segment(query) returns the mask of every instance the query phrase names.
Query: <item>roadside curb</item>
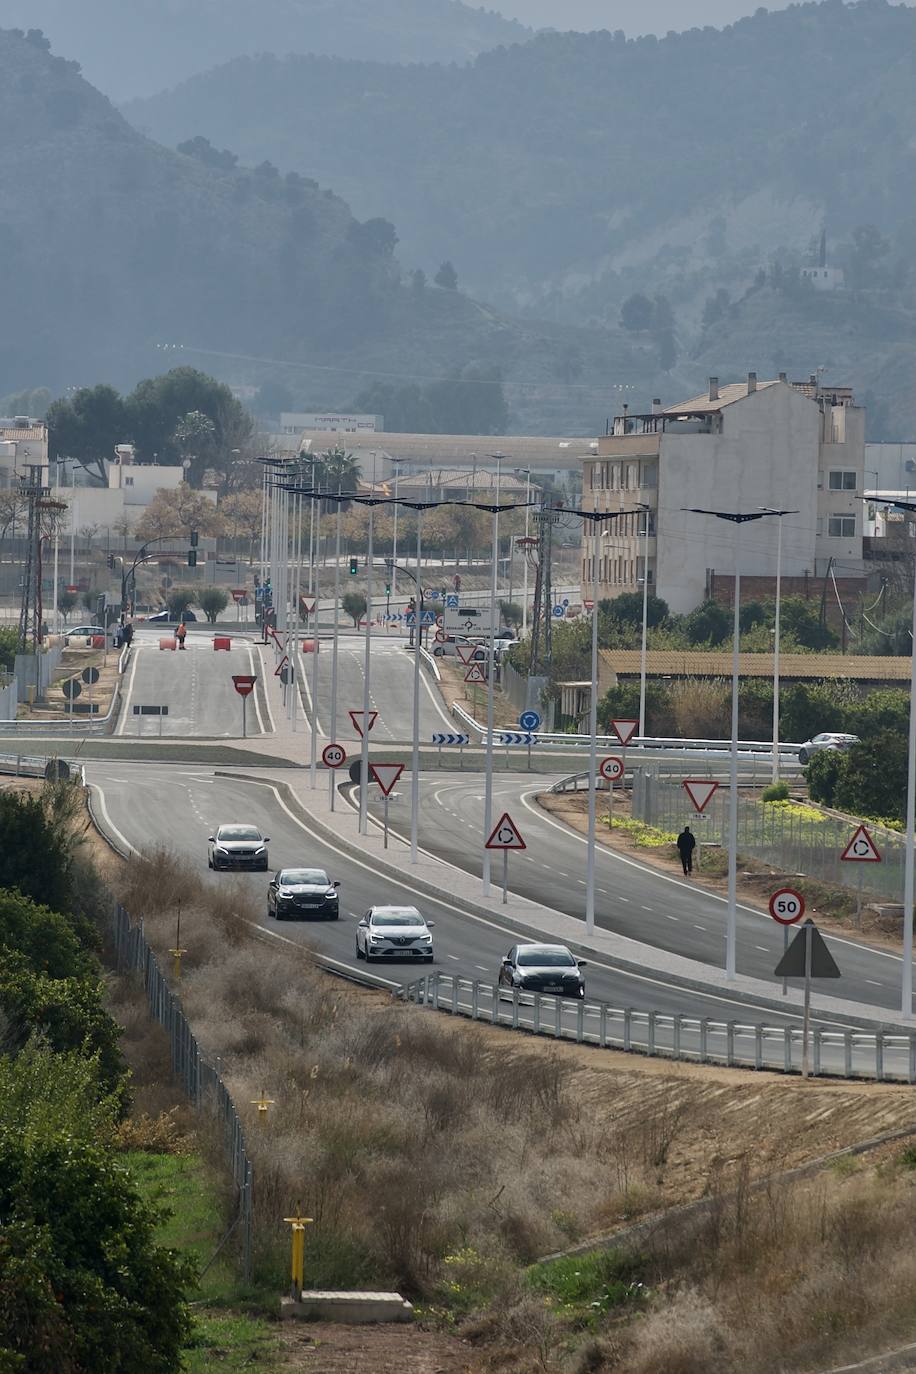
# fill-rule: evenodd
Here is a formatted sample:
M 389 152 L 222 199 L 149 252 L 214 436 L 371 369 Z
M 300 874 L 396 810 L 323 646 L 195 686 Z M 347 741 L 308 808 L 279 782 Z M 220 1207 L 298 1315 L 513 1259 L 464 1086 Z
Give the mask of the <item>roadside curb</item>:
M 763 1008 L 785 1015 L 802 1015 L 799 1006 L 729 985 L 725 987 L 698 977 L 690 977 L 602 951 L 579 940 L 565 940 L 566 944 L 580 957 L 594 958 L 597 953 L 610 965 L 625 973 L 643 976 L 649 971 L 675 986 L 702 994 L 723 997 L 758 1009 Z M 521 936 L 542 940 L 544 932 L 532 922 L 524 921 L 501 910 L 467 898 L 444 886 L 439 886 L 416 874 L 409 873 L 409 885 L 425 895 L 446 902 L 475 916 L 498 922 Z M 304 804 L 289 784 L 280 780 L 270 780 L 270 784 L 283 792 L 286 803 L 299 814 L 320 837 L 364 861 L 366 857 L 365 850 L 317 817 Z M 852 1025 L 863 1030 L 894 1034 L 911 1033 L 913 1028 L 880 1016 L 870 1017 L 831 1007 L 824 1008 L 815 994 L 812 1004 L 819 1018 Z M 371 862 L 399 882 L 405 882 L 405 873 L 390 861 L 373 855 Z M 216 770 L 216 775 L 246 781 L 266 781 L 235 772 Z

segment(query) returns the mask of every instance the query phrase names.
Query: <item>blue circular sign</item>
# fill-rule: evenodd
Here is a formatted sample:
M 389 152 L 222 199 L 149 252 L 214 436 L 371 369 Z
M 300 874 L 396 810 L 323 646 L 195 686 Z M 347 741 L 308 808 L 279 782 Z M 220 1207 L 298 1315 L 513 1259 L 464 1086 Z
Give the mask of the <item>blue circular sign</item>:
M 566 608 L 562 605 L 553 605 L 552 614 L 554 618 L 561 618 L 565 616 Z
M 519 721 L 520 728 L 528 732 L 535 731 L 540 727 L 542 718 L 539 713 L 533 710 L 526 710 L 520 714 Z

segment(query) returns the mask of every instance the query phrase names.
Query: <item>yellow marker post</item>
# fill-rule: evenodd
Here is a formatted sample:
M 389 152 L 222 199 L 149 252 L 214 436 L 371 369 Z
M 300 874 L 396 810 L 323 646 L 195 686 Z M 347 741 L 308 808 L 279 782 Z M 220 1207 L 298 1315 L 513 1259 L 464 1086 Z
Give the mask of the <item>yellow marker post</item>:
M 266 1098 L 263 1088 L 258 1099 L 251 1100 L 251 1105 L 255 1105 L 258 1109 L 258 1120 L 261 1125 L 266 1124 L 270 1106 L 274 1104 L 275 1100 Z
M 176 981 L 180 980 L 181 974 L 181 959 L 184 953 L 188 952 L 187 950 L 178 946 L 169 951 L 173 957 L 173 974 Z
M 296 1209 L 296 1215 L 284 1218 L 284 1222 L 291 1225 L 292 1250 L 291 1259 L 291 1295 L 295 1300 L 299 1301 L 304 1285 L 305 1226 L 312 1223 L 313 1219 L 301 1215 L 301 1205 L 297 1200 Z

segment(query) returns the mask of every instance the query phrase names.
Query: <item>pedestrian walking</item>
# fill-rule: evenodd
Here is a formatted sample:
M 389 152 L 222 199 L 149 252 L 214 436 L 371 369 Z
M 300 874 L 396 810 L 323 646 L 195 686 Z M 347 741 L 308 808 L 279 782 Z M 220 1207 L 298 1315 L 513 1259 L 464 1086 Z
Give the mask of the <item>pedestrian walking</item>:
M 176 630 L 176 637 L 178 641 L 178 646 L 179 650 L 185 650 L 185 641 L 187 633 L 187 628 L 185 623 L 181 621 Z
M 692 875 L 693 855 L 696 845 L 696 841 L 689 827 L 685 825 L 684 829 L 677 837 L 676 842 L 682 864 L 684 875 Z

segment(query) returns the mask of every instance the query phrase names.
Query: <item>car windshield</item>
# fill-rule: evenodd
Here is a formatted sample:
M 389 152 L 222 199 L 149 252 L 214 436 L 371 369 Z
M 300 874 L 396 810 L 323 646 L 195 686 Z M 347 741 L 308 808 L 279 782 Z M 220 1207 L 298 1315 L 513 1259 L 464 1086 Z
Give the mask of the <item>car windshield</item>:
M 218 834 L 219 840 L 240 841 L 259 841 L 261 837 L 260 833 L 255 827 L 239 825 L 228 825 L 220 827 Z
M 376 926 L 422 926 L 426 924 L 421 916 L 414 911 L 406 910 L 394 910 L 381 913 L 374 913 L 371 918 L 371 923 Z
M 552 949 L 536 949 L 518 952 L 517 965 L 525 967 L 576 967 L 576 961 L 568 951 Z
M 329 880 L 325 871 L 312 869 L 292 869 L 282 871 L 279 876 L 279 882 L 284 885 L 320 885 L 329 886 Z

